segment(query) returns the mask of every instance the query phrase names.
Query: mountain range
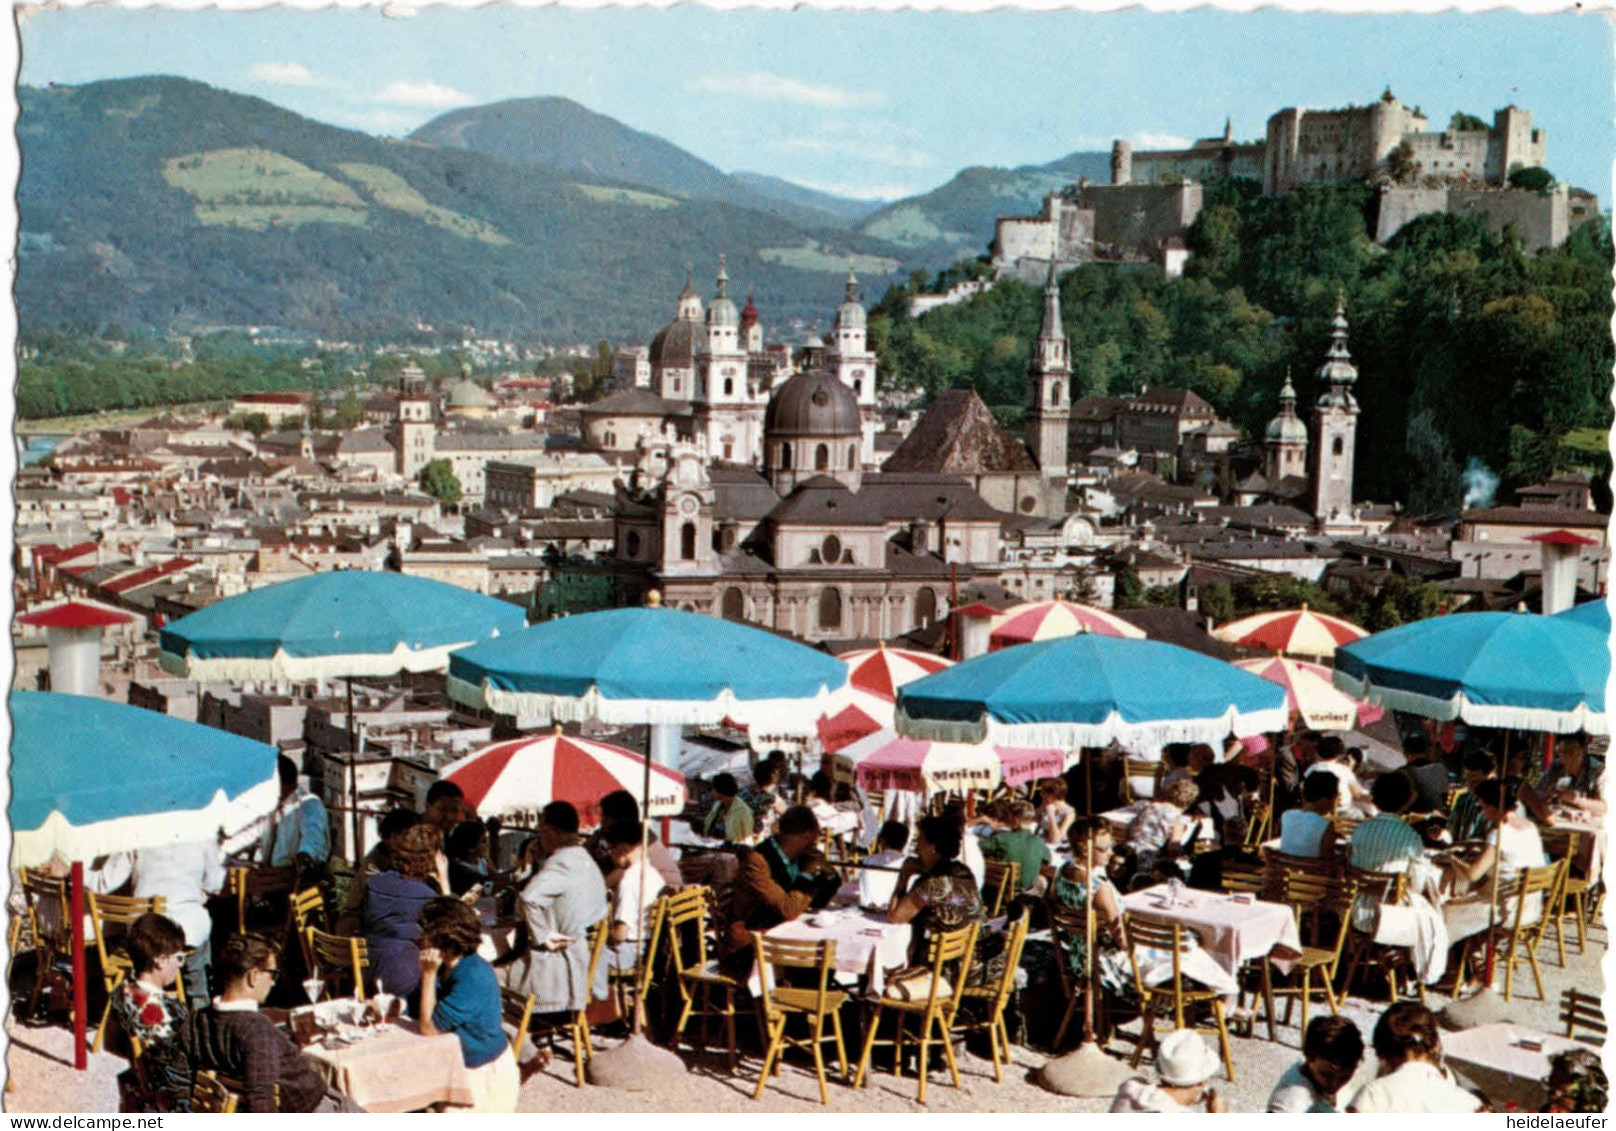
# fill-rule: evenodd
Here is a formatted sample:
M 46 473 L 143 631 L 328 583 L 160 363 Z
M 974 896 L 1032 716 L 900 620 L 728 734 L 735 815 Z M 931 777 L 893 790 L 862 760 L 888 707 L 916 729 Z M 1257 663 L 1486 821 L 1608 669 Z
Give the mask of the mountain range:
M 20 258 L 16 293 L 23 327 L 120 325 L 172 333 L 222 326 L 274 326 L 299 334 L 368 339 L 429 326 L 438 333 L 569 343 L 590 340 L 645 341 L 668 320 L 689 269 L 706 295 L 721 252 L 738 292 L 752 292 L 773 334 L 825 320 L 839 300 L 851 260 L 871 302 L 891 283 L 984 251 L 998 215 L 1034 210 L 1044 194 L 1081 176 L 1103 177 L 1108 155 L 1077 152 L 1048 165 L 967 169 L 928 193 L 885 204 L 838 197 L 756 173 L 727 173 L 666 141 L 561 98 L 525 99 L 451 111 L 402 139 L 379 138 L 313 121 L 265 101 L 178 78 L 159 76 L 19 90 Z

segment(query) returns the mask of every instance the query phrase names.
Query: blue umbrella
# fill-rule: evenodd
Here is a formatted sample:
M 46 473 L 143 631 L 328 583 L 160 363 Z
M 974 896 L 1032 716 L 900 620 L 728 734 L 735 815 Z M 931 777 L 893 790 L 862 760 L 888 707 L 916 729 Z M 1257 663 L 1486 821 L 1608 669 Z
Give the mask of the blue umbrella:
M 532 626 L 519 633 L 460 651 L 450 657 L 448 692 L 456 701 L 510 715 L 538 716 L 559 721 L 597 720 L 618 724 L 715 725 L 727 718 L 774 733 L 811 735 L 831 692 L 847 681 L 847 665 L 829 655 L 759 629 L 703 615 L 658 606 L 587 613 Z
M 526 623 L 521 607 L 441 582 L 391 572 L 337 571 L 286 581 L 220 601 L 175 622 L 160 632 L 160 663 L 171 673 L 195 680 L 300 679 L 382 675 L 444 669 L 450 650 L 516 631 Z
M 992 652 L 903 686 L 897 696 L 897 728 L 900 733 L 929 740 L 1075 749 L 1116 743 L 1145 751 L 1170 742 L 1217 742 L 1231 734 L 1243 736 L 1286 729 L 1288 717 L 1284 688 L 1228 664 L 1165 642 L 1084 634 Z
M 12 865 L 36 866 L 58 858 L 72 863 L 71 924 L 82 921 L 82 862 L 111 852 L 217 837 L 274 810 L 279 795 L 276 748 L 193 723 L 114 702 L 73 695 L 20 691 L 12 693 L 11 796 L 7 812 L 13 832 Z M 73 929 L 75 1004 L 76 1068 L 86 1066 L 83 934 Z
M 1611 616 L 1607 602 L 1601 598 L 1578 605 L 1554 615 L 1555 616 L 1596 630 L 1608 636 L 1611 631 Z
M 1438 720 L 1460 719 L 1475 725 L 1555 733 L 1606 733 L 1605 688 L 1610 672 L 1607 635 L 1564 616 L 1546 617 L 1528 613 L 1488 612 L 1437 617 L 1387 630 L 1337 650 L 1335 684 L 1349 693 L 1381 705 Z

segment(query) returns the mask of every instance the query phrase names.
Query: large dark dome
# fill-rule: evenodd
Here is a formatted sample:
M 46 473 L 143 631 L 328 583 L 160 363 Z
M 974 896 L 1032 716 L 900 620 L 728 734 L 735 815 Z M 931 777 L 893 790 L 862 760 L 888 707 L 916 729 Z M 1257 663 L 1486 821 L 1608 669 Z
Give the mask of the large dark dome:
M 772 436 L 816 436 L 857 437 L 861 432 L 861 416 L 859 406 L 853 392 L 834 376 L 823 370 L 811 370 L 792 377 L 775 392 L 767 407 L 764 426 L 766 434 Z
M 658 367 L 691 368 L 694 364 L 698 335 L 701 331 L 700 323 L 679 319 L 671 323 L 656 335 L 649 346 L 648 359 L 651 365 Z

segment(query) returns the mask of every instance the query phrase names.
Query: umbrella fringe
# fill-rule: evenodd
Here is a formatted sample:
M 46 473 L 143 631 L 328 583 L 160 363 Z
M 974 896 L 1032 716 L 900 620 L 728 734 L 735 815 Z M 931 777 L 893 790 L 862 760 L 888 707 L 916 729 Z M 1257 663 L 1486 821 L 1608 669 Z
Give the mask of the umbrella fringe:
M 159 652 L 159 664 L 164 670 L 178 677 L 198 681 L 296 681 L 353 677 L 378 677 L 395 676 L 401 671 L 416 673 L 447 669 L 450 653 L 477 641 L 463 641 L 422 649 L 415 649 L 401 643 L 391 652 L 293 656 L 279 649 L 270 657 L 219 656 L 215 658 Z
M 1608 734 L 1608 727 L 1605 712 L 1593 710 L 1585 702 L 1568 711 L 1543 708 L 1473 703 L 1462 692 L 1446 698 L 1401 689 L 1381 687 L 1337 669 L 1335 676 L 1335 685 L 1349 694 L 1379 706 L 1441 721 L 1461 720 L 1471 725 L 1562 734 L 1582 732 L 1597 735 Z
M 75 827 L 59 810 L 53 810 L 42 824 L 33 829 L 13 831 L 12 867 L 31 867 L 43 865 L 56 856 L 64 860 L 90 860 L 98 856 L 126 851 L 132 846 L 150 846 L 155 842 L 147 834 L 156 821 L 163 825 L 170 843 L 216 840 L 222 831 L 228 835 L 274 809 L 279 793 L 279 779 L 273 777 L 230 799 L 222 790 L 202 809 L 136 814 Z
M 451 675 L 448 679 L 448 695 L 457 702 L 511 716 L 547 719 L 562 723 L 595 720 L 612 725 L 650 725 L 717 726 L 727 718 L 746 726 L 754 721 L 780 739 L 798 733 L 806 739 L 815 736 L 817 719 L 824 713 L 828 692 L 809 699 L 742 700 L 726 692 L 711 700 L 608 699 L 593 686 L 581 695 L 511 691 L 466 681 Z
M 984 716 L 974 720 L 951 721 L 913 718 L 899 704 L 895 727 L 900 735 L 932 741 L 978 743 L 987 741 L 1006 746 L 1072 749 L 1107 746 L 1114 742 L 1125 748 L 1153 751 L 1169 743 L 1182 742 L 1217 744 L 1232 733 L 1236 738 L 1286 730 L 1289 720 L 1289 709 L 1282 703 L 1276 708 L 1241 713 L 1232 710 L 1219 718 L 1169 720 L 1130 725 L 1116 713 L 1100 723 L 1039 722 L 1007 723 Z

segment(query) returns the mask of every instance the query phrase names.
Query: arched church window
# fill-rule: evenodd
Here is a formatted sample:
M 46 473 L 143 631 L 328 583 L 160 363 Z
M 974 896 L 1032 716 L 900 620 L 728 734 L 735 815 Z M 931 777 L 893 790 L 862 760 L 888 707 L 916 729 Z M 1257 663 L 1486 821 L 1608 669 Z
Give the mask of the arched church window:
M 855 470 L 857 467 L 857 449 L 855 445 L 849 445 L 847 457 L 847 470 Z
M 723 619 L 740 622 L 745 620 L 744 594 L 739 588 L 732 587 L 725 589 L 721 604 L 721 614 Z
M 1062 383 L 1058 381 L 1052 382 L 1050 397 L 1050 404 L 1057 407 L 1062 403 L 1061 399 L 1062 395 Z
M 1332 447 L 1332 454 L 1336 456 L 1340 456 L 1344 454 L 1344 438 L 1339 435 L 1333 438 Z
M 842 599 L 838 589 L 834 587 L 827 587 L 821 591 L 819 598 L 818 617 L 818 627 L 822 630 L 839 630 L 842 624 Z
M 642 543 L 641 535 L 635 531 L 629 531 L 626 535 L 624 541 L 624 551 L 626 556 L 631 559 L 639 559 Z
M 694 561 L 696 557 L 696 548 L 697 536 L 696 525 L 692 522 L 686 522 L 681 526 L 680 543 L 680 559 L 686 561 Z
M 734 382 L 732 378 L 724 378 L 723 390 L 724 396 L 731 396 L 734 392 Z
M 815 453 L 815 470 L 824 471 L 829 469 L 829 447 L 825 444 L 821 443 L 816 446 Z
M 827 536 L 823 541 L 821 548 L 821 559 L 826 564 L 839 564 L 842 559 L 843 549 L 839 539 L 835 534 Z
M 792 466 L 792 449 L 790 444 L 780 444 L 778 450 L 778 462 L 781 469 L 789 470 Z

